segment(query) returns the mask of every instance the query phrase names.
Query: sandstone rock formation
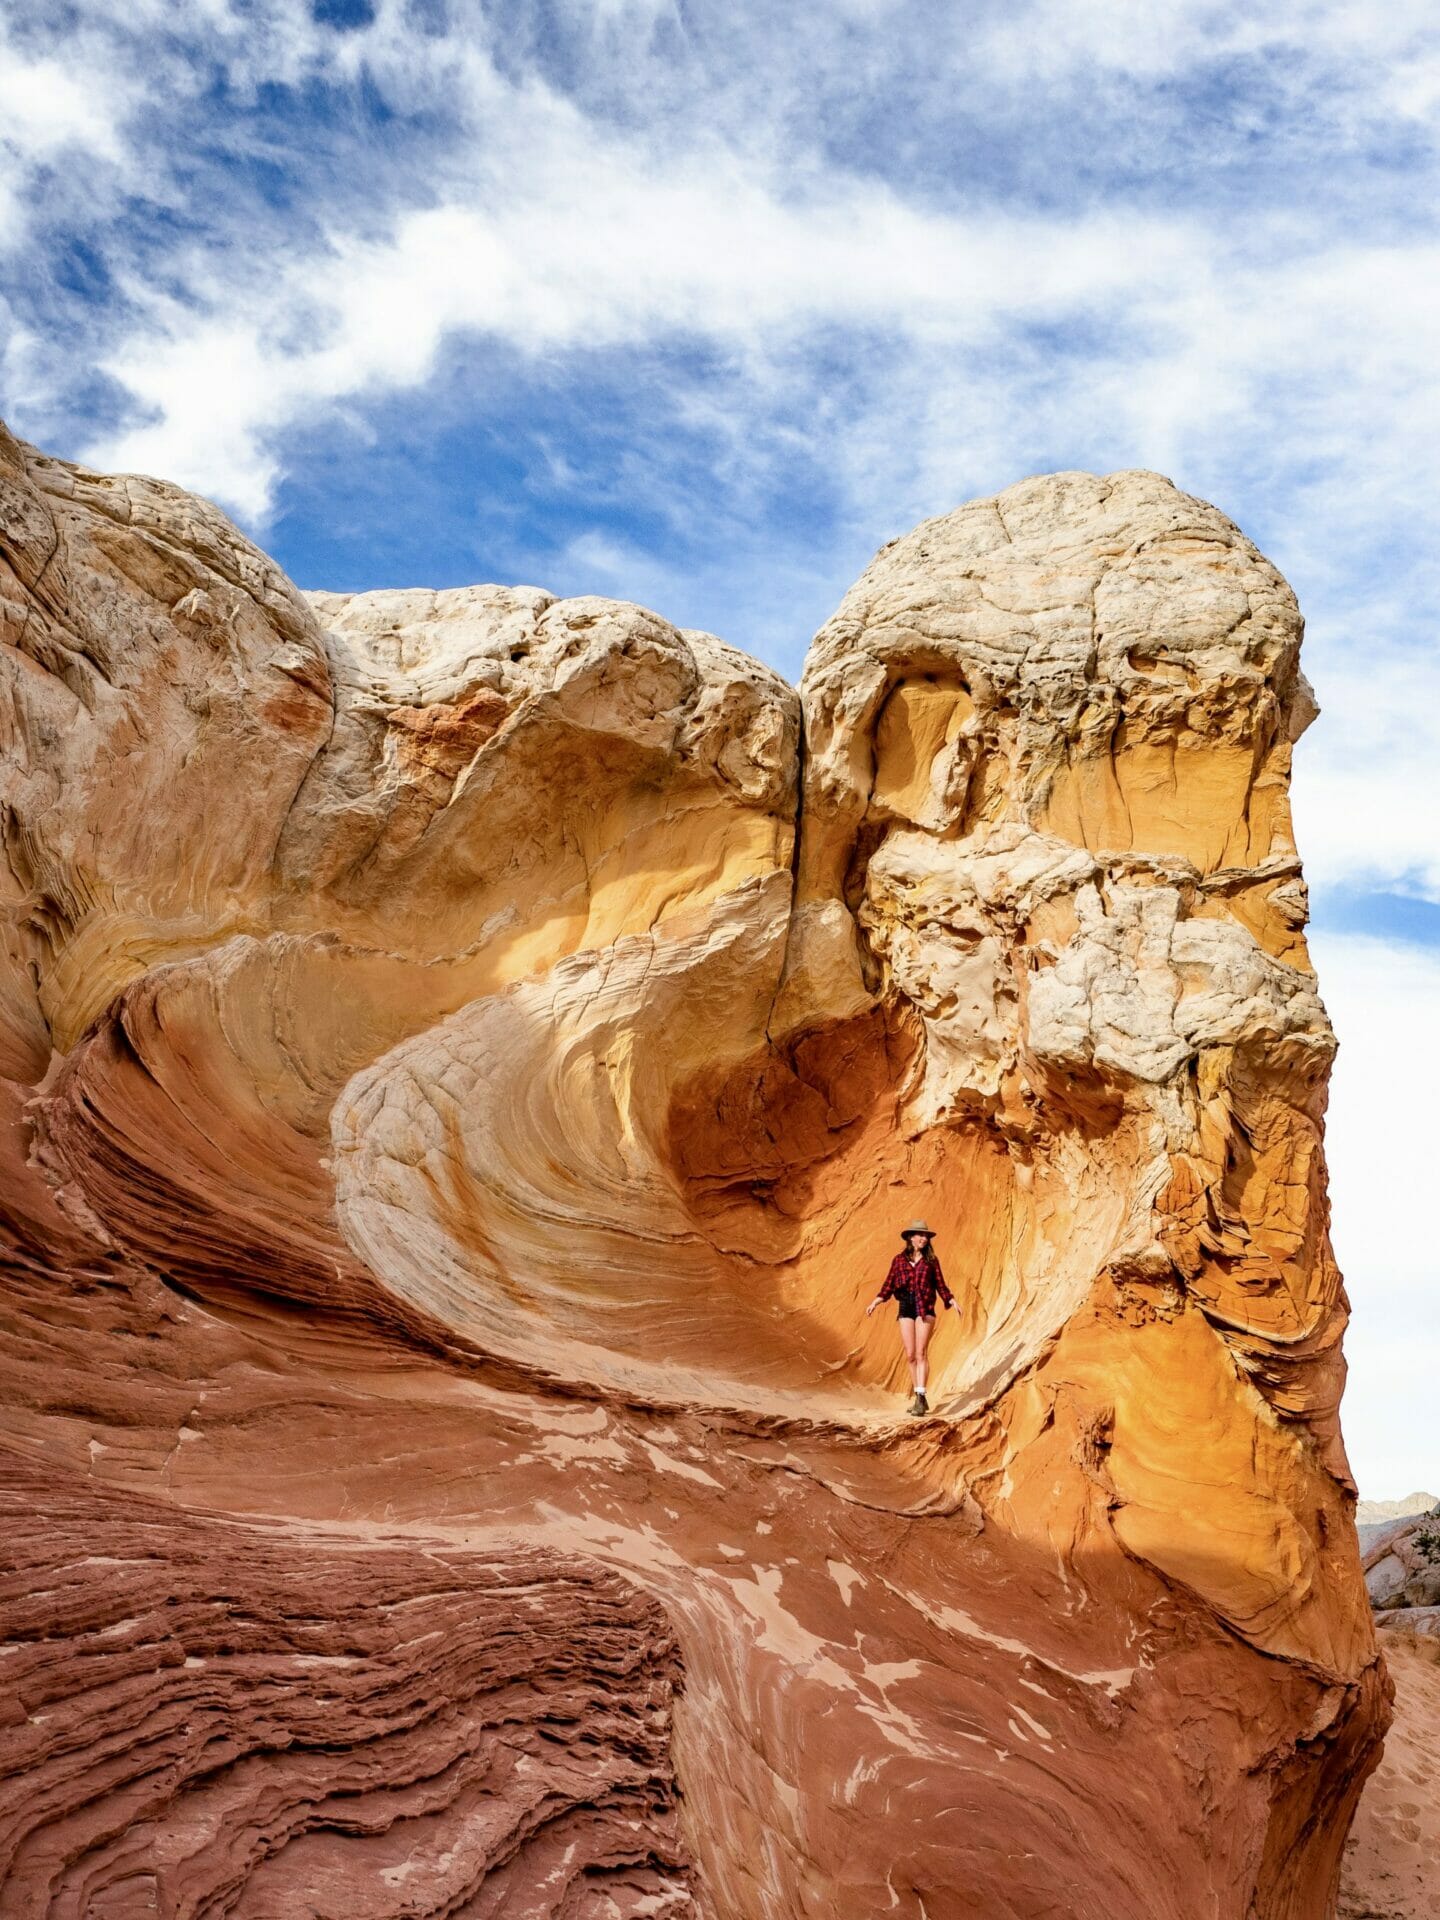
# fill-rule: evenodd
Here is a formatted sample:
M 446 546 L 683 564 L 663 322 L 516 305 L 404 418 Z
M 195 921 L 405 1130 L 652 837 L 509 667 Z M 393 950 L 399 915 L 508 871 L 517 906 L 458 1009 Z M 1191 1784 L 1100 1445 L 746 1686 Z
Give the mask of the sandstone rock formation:
M 1361 1539 L 1362 1561 L 1369 1598 L 1382 1621 L 1415 1632 L 1440 1632 L 1440 1502 L 1432 1510 L 1397 1519 Z
M 381 1545 L 308 1534 L 301 1553 L 284 1525 L 237 1527 L 21 1465 L 0 1494 L 7 1532 L 22 1539 L 3 1601 L 9 1680 L 6 1913 L 299 1915 L 303 1913 L 531 1915 L 561 1910 L 675 1916 L 695 1913 L 669 1748 L 676 1648 L 660 1607 L 598 1563 L 550 1551 L 481 1556 L 450 1545 Z
M 924 526 L 882 552 L 813 644 L 800 693 L 731 647 L 633 606 L 503 588 L 303 596 L 211 507 L 153 481 L 83 473 L 0 439 L 0 672 L 4 677 L 4 1404 L 13 1511 L 0 1893 L 38 1914 L 687 1915 L 743 1920 L 900 1913 L 935 1919 L 1314 1920 L 1332 1907 L 1345 1831 L 1387 1714 L 1337 1424 L 1345 1299 L 1327 1241 L 1321 1125 L 1333 1041 L 1304 949 L 1305 898 L 1286 808 L 1289 751 L 1312 711 L 1288 587 L 1228 520 L 1150 473 L 1036 479 Z M 928 1213 L 963 1310 L 938 1325 L 931 1421 L 906 1421 L 894 1324 L 862 1318 L 904 1218 Z

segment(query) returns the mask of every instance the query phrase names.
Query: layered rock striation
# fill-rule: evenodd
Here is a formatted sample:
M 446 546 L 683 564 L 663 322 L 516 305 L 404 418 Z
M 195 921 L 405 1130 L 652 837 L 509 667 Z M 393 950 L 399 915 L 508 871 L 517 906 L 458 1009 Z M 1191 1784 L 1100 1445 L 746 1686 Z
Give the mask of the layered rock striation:
M 407 1546 L 212 1520 L 13 1462 L 0 1500 L 8 1535 L 22 1541 L 0 1594 L 7 1658 L 8 1787 L 0 1791 L 0 1869 L 7 1913 L 274 1917 L 290 1913 L 534 1915 L 695 1915 L 669 1742 L 677 1666 L 675 1645 L 659 1606 L 597 1563 L 554 1552 L 479 1555 L 439 1543 Z
M 1312 712 L 1291 591 L 1229 520 L 1151 473 L 1051 475 L 927 524 L 883 550 L 814 642 L 798 693 L 753 659 L 632 605 L 511 588 L 303 596 L 212 507 L 154 481 L 82 472 L 0 439 L 0 672 L 4 681 L 4 1427 L 16 1504 L 7 1755 L 33 1782 L 3 1813 L 0 1889 L 42 1914 L 688 1915 L 770 1920 L 835 1913 L 1313 1920 L 1331 1907 L 1347 1824 L 1387 1714 L 1337 1423 L 1345 1301 L 1327 1239 L 1321 1122 L 1333 1043 L 1304 946 L 1305 896 L 1286 806 L 1290 748 Z M 894 1323 L 862 1318 L 906 1217 L 927 1213 L 961 1307 L 937 1327 L 931 1421 L 905 1420 Z

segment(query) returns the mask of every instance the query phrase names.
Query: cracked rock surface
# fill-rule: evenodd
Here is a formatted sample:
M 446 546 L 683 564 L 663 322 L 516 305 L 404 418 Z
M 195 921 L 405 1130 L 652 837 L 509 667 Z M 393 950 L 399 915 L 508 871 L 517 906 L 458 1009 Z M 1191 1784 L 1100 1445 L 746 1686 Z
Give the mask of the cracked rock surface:
M 1345 1297 L 1328 1243 L 1321 1125 L 1333 1040 L 1304 945 L 1305 894 L 1287 811 L 1289 752 L 1315 708 L 1298 666 L 1301 620 L 1286 582 L 1224 516 L 1150 473 L 1048 475 L 929 523 L 882 551 L 814 641 L 799 691 L 727 644 L 632 605 L 516 587 L 305 596 L 209 505 L 153 480 L 84 473 L 0 435 L 0 887 L 0 1372 L 9 1558 L 0 1717 L 0 1910 L 51 1916 L 516 1916 L 827 1920 L 838 1911 L 962 1920 L 1318 1920 L 1334 1907 L 1342 1844 L 1388 1715 L 1338 1424 Z M 906 1420 L 894 1321 L 862 1314 L 915 1213 L 928 1217 L 961 1310 L 937 1323 L 929 1421 Z

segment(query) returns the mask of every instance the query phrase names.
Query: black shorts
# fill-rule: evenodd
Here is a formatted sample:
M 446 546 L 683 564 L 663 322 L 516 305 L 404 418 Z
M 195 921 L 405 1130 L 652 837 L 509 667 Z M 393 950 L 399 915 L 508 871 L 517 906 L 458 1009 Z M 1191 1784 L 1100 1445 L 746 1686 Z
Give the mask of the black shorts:
M 897 1302 L 898 1318 L 915 1320 L 918 1316 L 916 1299 L 912 1291 L 903 1290 L 895 1296 Z M 933 1310 L 932 1313 L 924 1317 L 928 1319 L 934 1319 Z

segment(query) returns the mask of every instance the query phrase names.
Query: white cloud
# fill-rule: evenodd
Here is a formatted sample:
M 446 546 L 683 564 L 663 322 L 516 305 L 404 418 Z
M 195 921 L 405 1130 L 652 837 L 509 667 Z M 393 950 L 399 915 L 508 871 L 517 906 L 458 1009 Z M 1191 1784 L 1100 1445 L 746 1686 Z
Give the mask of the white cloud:
M 883 329 L 946 355 L 987 343 L 1004 323 L 1071 317 L 1109 308 L 1135 291 L 1132 257 L 1138 239 L 1148 265 L 1181 258 L 1183 243 L 1172 222 L 958 219 L 921 213 L 868 183 L 836 181 L 809 204 L 793 205 L 734 165 L 691 165 L 659 176 L 647 159 L 625 146 L 582 135 L 494 193 L 494 204 L 451 204 L 402 214 L 382 242 L 335 236 L 325 251 L 272 266 L 258 283 L 249 262 L 207 290 L 202 309 L 167 302 L 102 363 L 150 416 L 146 423 L 90 445 L 85 456 L 97 464 L 161 471 L 256 518 L 266 510 L 277 465 L 267 446 L 295 420 L 343 397 L 415 385 L 429 375 L 441 344 L 459 332 L 481 333 L 530 354 L 646 344 L 662 336 L 704 336 L 735 352 L 756 353 L 809 325 Z
M 26 234 L 30 216 L 30 192 L 38 169 L 50 164 L 118 168 L 125 158 L 120 128 L 130 104 L 130 91 L 116 74 L 89 65 L 79 49 L 72 57 L 27 59 L 5 42 L 0 21 L 0 249 L 15 246 Z
M 1312 876 L 1326 884 L 1413 893 L 1440 902 L 1440 649 L 1390 652 L 1377 648 L 1367 661 L 1364 633 L 1352 637 L 1352 648 L 1331 645 L 1315 677 L 1323 705 L 1322 718 L 1298 748 L 1292 788 L 1297 840 Z
M 1005 9 L 980 36 L 976 52 L 987 73 L 1022 84 L 1114 76 L 1148 82 L 1173 78 L 1201 64 L 1266 59 L 1290 69 L 1289 80 L 1315 95 L 1314 110 L 1351 120 L 1380 112 L 1402 112 L 1415 119 L 1426 119 L 1435 106 L 1434 12 L 1428 0 L 1284 0 L 1284 4 L 1236 6 L 1229 0 L 1109 0 L 1104 7 L 1079 8 L 1065 0 L 1033 0 L 1031 5 Z M 1345 84 L 1322 94 L 1315 83 L 1327 70 Z
M 567 595 L 594 594 L 627 598 L 676 623 L 685 624 L 679 607 L 685 588 L 672 569 L 657 563 L 654 557 L 630 543 L 594 528 L 572 537 L 558 553 L 547 557 L 546 576 L 553 590 Z
M 1352 1302 L 1353 1319 L 1345 1342 L 1350 1371 L 1342 1417 L 1351 1463 L 1364 1497 L 1394 1497 L 1422 1486 L 1440 1493 L 1440 1430 L 1431 1416 L 1440 1366 L 1440 1253 L 1426 1198 L 1434 1185 L 1434 1090 L 1440 1079 L 1440 956 L 1371 939 L 1319 933 L 1311 941 L 1325 1000 L 1341 1042 L 1332 1084 L 1326 1151 L 1332 1171 L 1333 1238 Z
M 114 160 L 120 154 L 117 124 L 120 112 L 113 81 L 105 82 L 93 71 L 77 72 L 73 66 L 51 57 L 28 61 L 9 53 L 0 65 L 0 143 L 25 157 L 45 156 L 67 147 Z

